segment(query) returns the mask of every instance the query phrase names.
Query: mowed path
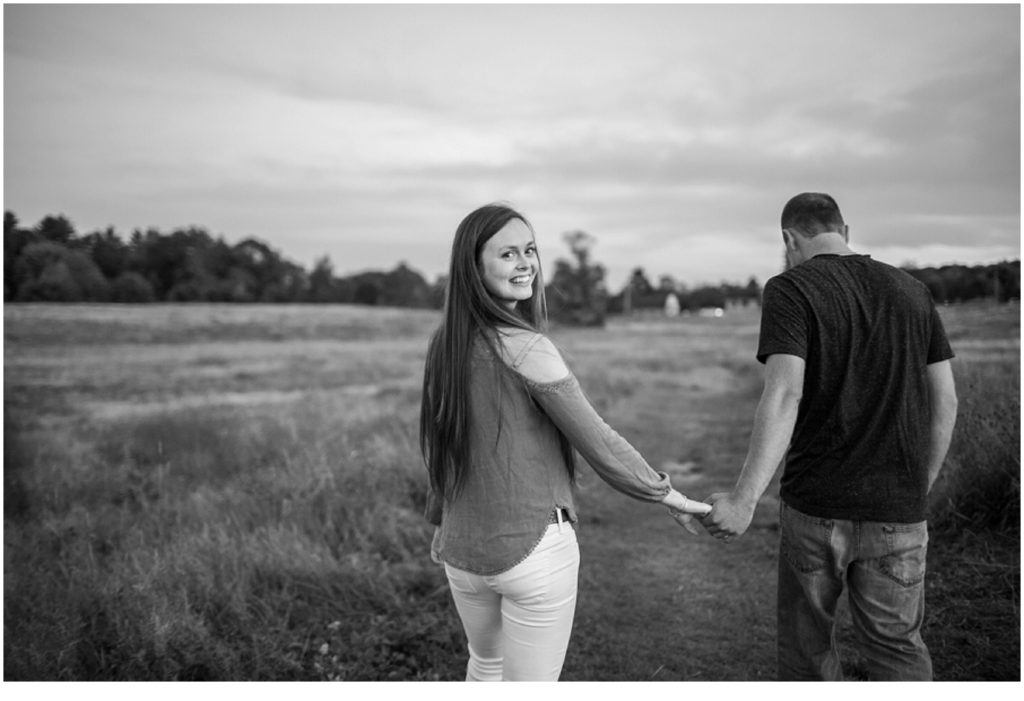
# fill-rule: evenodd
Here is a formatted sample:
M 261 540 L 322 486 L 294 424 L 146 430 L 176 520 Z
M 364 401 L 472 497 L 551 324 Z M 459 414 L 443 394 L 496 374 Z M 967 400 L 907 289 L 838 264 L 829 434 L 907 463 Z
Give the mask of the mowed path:
M 627 498 L 604 484 L 589 467 L 583 464 L 579 498 L 581 562 L 576 620 L 562 679 L 595 681 L 762 680 L 774 678 L 775 591 L 777 532 L 777 483 L 770 487 L 746 536 L 726 545 L 704 534 L 693 536 L 674 522 L 663 507 Z M 756 329 L 751 325 L 732 326 L 735 344 L 724 348 L 720 329 L 709 325 L 639 342 L 631 333 L 606 334 L 598 349 L 587 345 L 585 338 L 569 337 L 568 352 L 574 358 L 584 387 L 607 422 L 629 440 L 656 469 L 668 471 L 675 487 L 691 498 L 702 499 L 733 484 L 742 464 L 760 388 L 760 369 L 752 355 Z
M 628 503 L 603 510 L 600 522 L 585 518 L 580 534 L 581 548 L 580 589 L 574 633 L 563 676 L 567 680 L 770 680 L 774 674 L 775 530 L 761 527 L 727 546 L 706 536 L 691 536 L 655 508 L 631 508 Z

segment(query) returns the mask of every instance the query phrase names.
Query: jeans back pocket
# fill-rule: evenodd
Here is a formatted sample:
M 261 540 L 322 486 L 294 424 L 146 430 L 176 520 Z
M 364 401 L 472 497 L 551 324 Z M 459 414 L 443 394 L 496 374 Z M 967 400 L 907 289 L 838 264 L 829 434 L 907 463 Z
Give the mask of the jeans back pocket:
M 926 521 L 917 523 L 892 523 L 881 526 L 887 552 L 878 561 L 879 568 L 888 577 L 902 586 L 911 587 L 920 584 L 925 577 L 928 536 Z

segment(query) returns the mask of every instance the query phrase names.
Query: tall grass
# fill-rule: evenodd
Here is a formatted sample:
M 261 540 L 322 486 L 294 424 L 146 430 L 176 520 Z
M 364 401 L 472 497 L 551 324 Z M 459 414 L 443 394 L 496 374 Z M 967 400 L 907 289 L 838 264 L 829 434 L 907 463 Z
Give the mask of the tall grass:
M 5 438 L 22 485 L 22 506 L 5 530 L 5 679 L 318 679 L 436 678 L 460 657 L 461 631 L 455 626 L 441 572 L 425 559 L 430 535 L 421 515 L 425 495 L 408 396 L 391 395 L 367 411 L 340 403 L 301 406 L 289 413 L 248 411 L 185 413 L 122 420 L 81 435 L 71 431 L 35 443 L 8 423 Z
M 995 534 L 1004 533 L 1020 542 L 1020 360 L 1020 306 L 977 303 L 939 308 L 955 355 L 953 367 L 959 402 L 956 424 L 947 459 L 930 496 L 930 527 L 941 532 L 953 533 L 965 530 Z
M 926 584 L 928 613 L 924 631 L 939 679 L 999 680 L 1020 679 L 1020 305 L 974 304 L 941 308 L 956 359 L 953 363 L 959 401 L 957 421 L 946 462 L 930 496 L 929 523 L 931 534 Z
M 1020 366 L 1015 362 L 989 362 L 967 361 L 955 365 L 959 399 L 957 421 L 947 460 L 930 496 L 930 525 L 934 530 L 955 531 L 969 530 L 1020 535 Z
M 5 315 L 4 476 L 4 675 L 6 680 L 140 680 L 461 679 L 466 644 L 440 568 L 428 560 L 430 529 L 422 518 L 426 482 L 414 435 L 423 348 L 436 314 L 390 310 L 287 307 L 75 307 L 6 305 Z M 962 665 L 949 678 L 1004 678 L 1019 655 L 1019 459 L 1019 326 L 969 308 L 944 310 L 956 351 L 960 414 L 950 456 L 931 501 L 940 567 L 930 560 L 932 652 Z M 652 459 L 739 466 L 761 374 L 750 355 L 756 336 L 756 318 L 723 324 L 706 320 L 670 325 L 556 332 L 588 392 L 617 428 L 645 443 Z M 987 623 L 971 646 L 971 664 L 959 646 L 964 612 Z M 726 488 L 735 475 L 707 472 L 708 487 Z M 607 660 L 580 660 L 579 668 L 600 674 Z M 615 631 L 602 631 L 601 639 L 616 640 Z M 605 513 L 594 503 L 591 519 Z

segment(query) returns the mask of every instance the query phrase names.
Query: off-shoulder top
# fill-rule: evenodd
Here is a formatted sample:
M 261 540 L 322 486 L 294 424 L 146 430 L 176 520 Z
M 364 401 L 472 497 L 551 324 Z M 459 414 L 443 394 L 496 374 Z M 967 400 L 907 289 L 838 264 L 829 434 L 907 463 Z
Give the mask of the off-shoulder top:
M 510 365 L 497 358 L 481 340 L 474 349 L 470 375 L 470 467 L 463 491 L 451 502 L 430 491 L 425 515 L 437 528 L 431 550 L 434 558 L 475 574 L 490 575 L 506 571 L 526 558 L 543 536 L 554 508 L 564 508 L 574 526 L 578 520 L 573 490 L 560 448 L 559 431 L 566 436 L 573 447 L 609 486 L 637 500 L 660 502 L 672 488 L 669 477 L 652 469 L 632 446 L 604 422 L 591 405 L 573 374 L 555 382 L 535 383 L 516 371 L 541 335 L 532 337 Z

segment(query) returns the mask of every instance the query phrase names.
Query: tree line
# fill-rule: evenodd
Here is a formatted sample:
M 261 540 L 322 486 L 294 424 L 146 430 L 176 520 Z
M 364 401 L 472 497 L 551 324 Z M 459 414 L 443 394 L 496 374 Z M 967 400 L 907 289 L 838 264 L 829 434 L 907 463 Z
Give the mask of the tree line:
M 947 265 L 939 267 L 918 268 L 908 265 L 902 268 L 926 285 L 937 303 L 955 303 L 979 299 L 993 299 L 999 302 L 1006 302 L 1020 299 L 1020 259 L 1013 261 L 1004 261 L 993 264 L 973 266 L 959 265 Z
M 403 263 L 390 272 L 370 272 L 338 277 L 328 256 L 320 257 L 308 272 L 262 241 L 249 237 L 233 245 L 199 227 L 178 228 L 166 234 L 156 229 L 134 230 L 126 242 L 111 227 L 79 237 L 70 221 L 62 215 L 44 217 L 35 227 L 22 228 L 13 212 L 4 211 L 4 300 L 19 302 L 117 302 L 126 303 L 171 302 L 347 303 L 409 307 L 438 307 L 440 290 Z
M 392 271 L 373 271 L 338 277 L 329 256 L 321 256 L 308 271 L 262 241 L 249 237 L 233 245 L 199 227 L 176 228 L 168 234 L 153 228 L 133 231 L 126 241 L 111 227 L 79 236 L 65 215 L 45 216 L 35 227 L 22 227 L 12 211 L 4 211 L 4 300 L 16 302 L 108 302 L 131 303 L 162 302 L 336 303 L 423 308 L 441 308 L 446 279 L 442 276 L 432 283 L 402 262 Z M 663 308 L 669 295 L 675 295 L 681 311 L 760 302 L 761 285 L 752 277 L 745 286 L 728 283 L 690 288 L 666 274 L 659 277 L 655 286 L 639 267 L 619 292 L 611 295 L 605 284 L 605 267 L 591 258 L 594 237 L 580 230 L 563 234 L 571 258 L 556 258 L 549 269 L 546 291 L 551 318 L 566 324 L 603 325 L 606 315 Z M 948 265 L 937 268 L 904 267 L 927 286 L 937 302 L 945 303 L 984 298 L 1006 301 L 1020 297 L 1020 260 L 981 266 Z

